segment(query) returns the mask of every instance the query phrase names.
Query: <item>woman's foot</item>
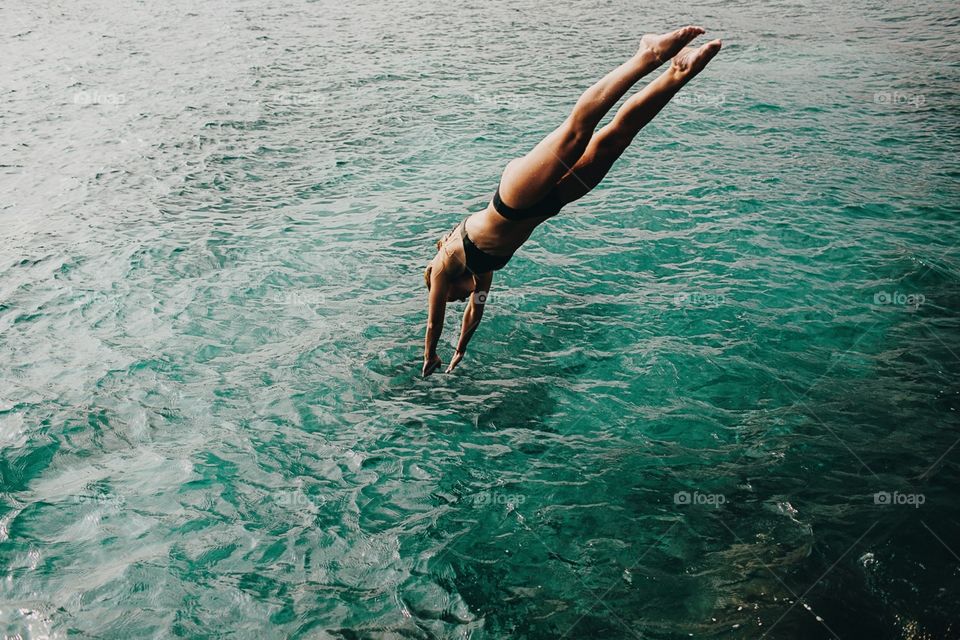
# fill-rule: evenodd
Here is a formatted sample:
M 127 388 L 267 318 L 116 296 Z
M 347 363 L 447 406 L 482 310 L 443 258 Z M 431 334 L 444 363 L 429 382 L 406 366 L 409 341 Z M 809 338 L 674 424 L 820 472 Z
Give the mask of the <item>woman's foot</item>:
M 722 44 L 721 40 L 717 39 L 700 46 L 699 48 L 687 47 L 683 49 L 673 58 L 670 71 L 678 77 L 686 81 L 698 74 L 716 54 L 720 51 Z
M 642 37 L 639 53 L 650 52 L 662 63 L 673 57 L 682 50 L 684 46 L 701 34 L 705 33 L 704 29 L 698 26 L 687 26 L 665 34 L 647 34 Z

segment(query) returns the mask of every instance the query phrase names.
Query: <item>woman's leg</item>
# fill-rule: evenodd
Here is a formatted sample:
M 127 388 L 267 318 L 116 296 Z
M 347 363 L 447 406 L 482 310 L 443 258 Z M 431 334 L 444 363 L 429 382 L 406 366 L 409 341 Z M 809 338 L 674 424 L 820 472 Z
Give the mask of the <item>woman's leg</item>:
M 507 205 L 516 208 L 524 208 L 535 204 L 571 169 L 587 148 L 596 126 L 613 105 L 642 77 L 679 52 L 685 45 L 704 32 L 701 27 L 688 26 L 666 34 L 644 36 L 637 54 L 611 72 L 581 95 L 567 120 L 525 156 L 511 161 L 504 171 L 500 185 L 500 195 Z
M 698 48 L 685 48 L 674 58 L 670 68 L 655 80 L 625 102 L 611 122 L 594 135 L 578 160 L 560 179 L 556 187 L 563 202 L 571 202 L 580 198 L 596 186 L 603 178 L 640 130 L 658 113 L 681 88 L 702 70 L 721 48 L 721 40 L 714 40 Z

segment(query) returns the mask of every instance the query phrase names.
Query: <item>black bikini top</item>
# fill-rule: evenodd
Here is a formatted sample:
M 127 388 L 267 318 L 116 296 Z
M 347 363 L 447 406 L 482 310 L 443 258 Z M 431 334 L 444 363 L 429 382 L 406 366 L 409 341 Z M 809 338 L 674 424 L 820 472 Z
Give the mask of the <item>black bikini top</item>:
M 466 268 L 472 275 L 477 275 L 501 269 L 507 264 L 513 255 L 497 256 L 486 253 L 473 243 L 466 231 L 466 219 L 460 225 L 461 235 L 466 261 Z
M 512 220 L 523 220 L 542 217 L 547 218 L 557 215 L 565 203 L 560 198 L 555 188 L 534 205 L 523 209 L 516 209 L 506 205 L 500 197 L 499 184 L 493 200 L 493 204 L 496 211 L 505 218 Z

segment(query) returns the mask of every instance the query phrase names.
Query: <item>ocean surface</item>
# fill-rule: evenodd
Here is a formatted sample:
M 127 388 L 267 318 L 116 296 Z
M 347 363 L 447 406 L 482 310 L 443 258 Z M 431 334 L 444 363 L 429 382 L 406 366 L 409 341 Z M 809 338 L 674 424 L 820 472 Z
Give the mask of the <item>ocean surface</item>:
M 443 2 L 11 0 L 0 8 L 0 635 L 15 638 L 521 638 L 806 638 L 933 639 L 959 637 L 960 567 L 960 244 L 960 11 L 955 3 L 913 0 L 638 3 L 624 0 Z M 583 89 L 634 53 L 641 35 L 691 23 L 724 40 L 723 52 L 641 134 L 599 188 L 541 227 L 495 280 L 491 305 L 464 361 L 453 374 L 420 379 L 426 298 L 421 274 L 437 238 L 490 200 L 502 168 L 561 122 Z M 463 304 L 452 304 L 440 352 L 449 361 Z

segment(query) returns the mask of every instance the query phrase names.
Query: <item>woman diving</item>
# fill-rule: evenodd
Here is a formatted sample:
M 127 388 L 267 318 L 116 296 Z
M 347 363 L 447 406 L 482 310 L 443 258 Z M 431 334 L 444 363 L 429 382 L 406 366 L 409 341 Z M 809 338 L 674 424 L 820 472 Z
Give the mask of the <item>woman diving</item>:
M 663 35 L 645 35 L 636 54 L 584 92 L 565 121 L 523 157 L 510 161 L 504 170 L 497 191 L 486 208 L 467 217 L 438 244 L 438 251 L 424 272 L 429 304 L 422 375 L 427 377 L 442 364 L 436 349 L 443 327 L 446 302 L 470 299 L 464 313 L 459 341 L 447 371 L 452 371 L 463 358 L 468 344 L 481 319 L 494 272 L 503 267 L 539 224 L 558 213 L 563 206 L 580 198 L 597 185 L 639 132 L 687 82 L 697 75 L 721 49 L 720 39 L 695 48 L 685 46 L 705 31 L 700 27 L 688 26 Z M 602 117 L 638 80 L 672 58 L 670 68 L 624 103 L 609 124 L 594 132 Z

